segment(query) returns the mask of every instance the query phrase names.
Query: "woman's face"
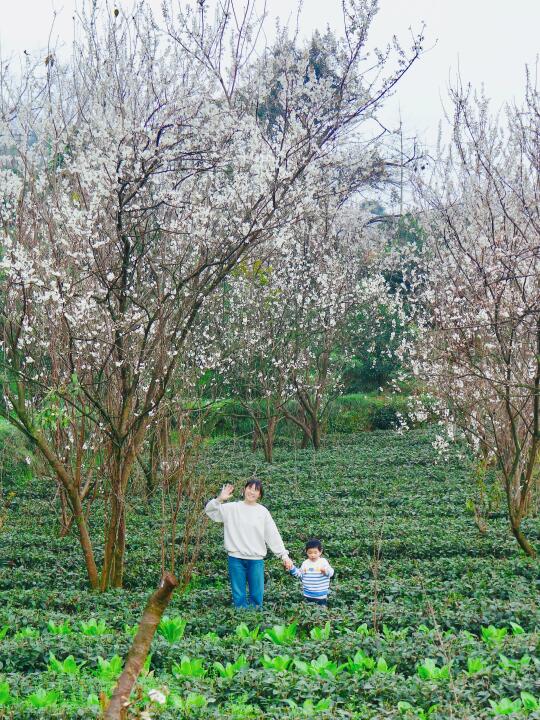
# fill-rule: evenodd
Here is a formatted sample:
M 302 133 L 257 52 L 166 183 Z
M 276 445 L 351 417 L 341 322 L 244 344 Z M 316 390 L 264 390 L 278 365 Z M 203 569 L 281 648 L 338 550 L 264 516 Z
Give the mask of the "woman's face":
M 244 498 L 247 503 L 254 504 L 259 500 L 260 496 L 260 490 L 254 485 L 248 485 L 244 491 Z

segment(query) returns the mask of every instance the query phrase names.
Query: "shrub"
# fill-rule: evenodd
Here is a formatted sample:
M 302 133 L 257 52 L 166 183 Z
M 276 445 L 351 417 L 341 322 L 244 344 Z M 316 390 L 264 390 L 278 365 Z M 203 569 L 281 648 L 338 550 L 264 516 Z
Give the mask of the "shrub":
M 378 407 L 373 405 L 370 409 L 368 416 L 370 428 L 374 430 L 389 430 L 397 428 L 399 422 L 397 409 L 392 403 Z
M 11 489 L 21 482 L 24 484 L 31 478 L 31 470 L 32 452 L 28 442 L 24 436 L 19 431 L 0 417 L 0 479 L 5 489 Z

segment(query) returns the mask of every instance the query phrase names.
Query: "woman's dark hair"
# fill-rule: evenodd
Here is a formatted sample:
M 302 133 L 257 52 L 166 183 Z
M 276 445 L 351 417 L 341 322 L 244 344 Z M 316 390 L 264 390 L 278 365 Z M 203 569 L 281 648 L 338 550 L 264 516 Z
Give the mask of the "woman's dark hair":
M 310 538 L 306 543 L 305 548 L 305 552 L 309 549 L 315 548 L 322 552 L 322 545 L 320 540 L 315 538 Z
M 244 496 L 245 494 L 245 489 L 248 487 L 253 487 L 258 490 L 259 490 L 260 495 L 260 499 L 262 499 L 264 494 L 263 485 L 262 486 L 262 481 L 257 479 L 251 479 L 246 482 L 244 486 Z

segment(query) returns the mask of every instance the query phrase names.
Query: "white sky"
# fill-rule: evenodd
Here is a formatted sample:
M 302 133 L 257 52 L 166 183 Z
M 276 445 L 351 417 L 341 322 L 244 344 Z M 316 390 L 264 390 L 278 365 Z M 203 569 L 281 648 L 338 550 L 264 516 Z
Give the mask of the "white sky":
M 410 27 L 417 31 L 425 21 L 426 48 L 431 48 L 406 75 L 384 112 L 384 121 L 391 126 L 397 126 L 400 111 L 407 132 L 430 144 L 436 140 L 438 123 L 442 116 L 442 103 L 446 101 L 447 89 L 459 69 L 462 80 L 479 88 L 483 83 L 487 95 L 493 99 L 493 108 L 498 109 L 507 101 L 521 98 L 523 93 L 525 64 L 534 65 L 540 50 L 540 0 L 407 0 L 380 0 L 380 10 L 372 29 L 369 43 L 383 48 L 395 33 L 405 48 L 410 45 Z M 69 43 L 72 33 L 72 16 L 76 0 L 0 0 L 0 53 L 3 58 L 27 50 L 33 53 L 46 46 L 54 8 L 58 11 L 53 35 Z M 300 30 L 307 35 L 316 27 L 324 30 L 327 24 L 337 30 L 342 26 L 339 0 L 305 0 Z M 266 0 L 270 15 L 286 20 L 295 4 L 293 0 Z M 146 0 L 158 13 L 161 0 Z M 131 0 L 118 0 L 118 6 L 129 6 Z

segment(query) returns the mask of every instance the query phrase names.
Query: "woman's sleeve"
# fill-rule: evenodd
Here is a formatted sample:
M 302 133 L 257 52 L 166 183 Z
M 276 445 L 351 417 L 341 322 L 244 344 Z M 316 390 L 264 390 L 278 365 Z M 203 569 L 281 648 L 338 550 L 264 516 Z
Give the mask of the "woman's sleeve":
M 213 498 L 206 504 L 205 508 L 205 512 L 211 520 L 222 523 L 224 522 L 223 505 L 217 498 Z
M 276 525 L 269 511 L 265 517 L 264 534 L 264 538 L 265 542 L 274 554 L 282 559 L 287 558 L 289 555 L 287 550 L 285 549 L 284 544 Z

